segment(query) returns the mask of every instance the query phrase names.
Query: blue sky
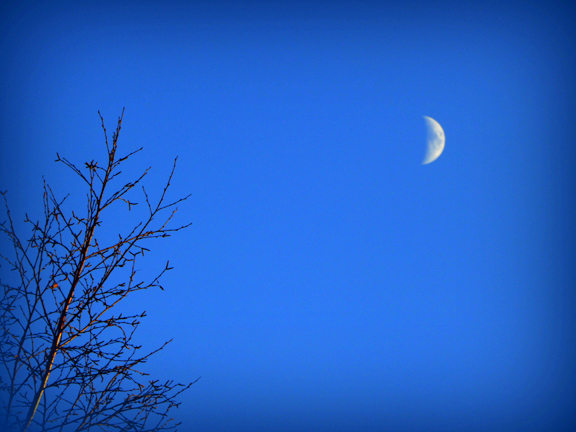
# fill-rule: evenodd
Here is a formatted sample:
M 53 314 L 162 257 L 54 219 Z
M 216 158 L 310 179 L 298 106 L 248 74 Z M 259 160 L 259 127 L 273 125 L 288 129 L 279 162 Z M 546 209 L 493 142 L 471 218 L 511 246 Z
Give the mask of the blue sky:
M 171 197 L 193 194 L 180 208 L 178 222 L 194 222 L 190 228 L 153 246 L 144 273 L 168 260 L 176 268 L 164 278 L 166 290 L 138 295 L 126 307 L 149 312 L 138 334 L 150 349 L 173 337 L 174 342 L 147 365 L 152 376 L 186 382 L 202 377 L 183 397 L 178 414 L 184 429 L 208 431 L 543 431 L 576 429 L 575 400 L 575 193 L 575 11 L 551 2 L 220 2 L 57 2 L 15 2 L 1 12 L 0 117 L 0 189 L 7 190 L 14 217 L 41 216 L 42 175 L 58 194 L 80 200 L 84 193 L 62 166 L 53 163 L 56 152 L 79 164 L 105 155 L 97 110 L 112 129 L 124 106 L 126 110 L 120 141 L 121 152 L 145 147 L 125 171 L 127 178 L 152 165 L 147 187 L 159 194 L 175 156 L 179 157 Z M 426 141 L 424 114 L 437 120 L 446 132 L 446 149 L 437 161 L 422 167 Z

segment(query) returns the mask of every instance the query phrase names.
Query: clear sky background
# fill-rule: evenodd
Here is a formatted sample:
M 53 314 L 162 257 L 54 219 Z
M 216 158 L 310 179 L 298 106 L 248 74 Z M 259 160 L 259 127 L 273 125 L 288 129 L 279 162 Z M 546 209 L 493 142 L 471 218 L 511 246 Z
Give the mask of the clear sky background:
M 152 377 L 188 382 L 201 378 L 183 397 L 177 415 L 183 422 L 182 431 L 543 431 L 576 429 L 576 260 L 575 211 L 576 13 L 559 2 L 441 2 L 315 1 L 293 2 L 187 1 L 7 2 L 0 11 L 0 189 L 7 190 L 14 218 L 41 217 L 42 175 L 60 196 L 84 197 L 80 184 L 55 159 L 56 152 L 79 164 L 105 158 L 98 109 L 111 129 L 125 106 L 120 152 L 145 148 L 124 170 L 127 178 L 152 165 L 147 187 L 158 196 L 175 156 L 179 156 L 171 197 L 193 194 L 180 208 L 178 222 L 194 222 L 189 229 L 155 244 L 143 272 L 160 269 L 167 258 L 175 269 L 164 278 L 166 290 L 137 294 L 125 307 L 148 312 L 138 336 L 150 350 L 171 337 L 175 341 L 147 365 Z M 446 149 L 437 161 L 422 167 L 426 141 L 424 114 L 438 120 L 446 132 Z

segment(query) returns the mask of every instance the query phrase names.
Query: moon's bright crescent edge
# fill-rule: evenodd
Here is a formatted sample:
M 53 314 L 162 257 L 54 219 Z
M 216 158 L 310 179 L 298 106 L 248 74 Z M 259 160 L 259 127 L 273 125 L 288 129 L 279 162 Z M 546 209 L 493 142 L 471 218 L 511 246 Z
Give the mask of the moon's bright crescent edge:
M 436 160 L 440 156 L 444 149 L 445 145 L 445 134 L 442 128 L 438 122 L 430 117 L 426 116 L 423 116 L 426 122 L 428 132 L 427 143 L 427 151 L 424 159 L 422 163 L 423 165 L 428 164 Z

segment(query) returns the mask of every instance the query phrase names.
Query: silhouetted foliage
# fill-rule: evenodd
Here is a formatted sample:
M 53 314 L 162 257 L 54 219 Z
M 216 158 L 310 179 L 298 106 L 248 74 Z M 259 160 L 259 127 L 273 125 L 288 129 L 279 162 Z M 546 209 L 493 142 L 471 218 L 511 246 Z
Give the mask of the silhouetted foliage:
M 152 202 L 141 183 L 148 170 L 131 182 L 118 186 L 120 166 L 141 149 L 121 157 L 116 154 L 123 112 L 110 144 L 103 119 L 100 115 L 108 158 L 102 166 L 93 161 L 80 168 L 58 155 L 57 159 L 76 174 L 87 189 L 87 208 L 66 212 L 64 199 L 57 199 L 48 184 L 44 183 L 44 219 L 35 223 L 26 217 L 25 221 L 31 229 L 30 239 L 22 243 L 17 235 L 4 193 L 7 219 L 0 225 L 0 233 L 9 239 L 13 252 L 1 251 L 2 268 L 13 270 L 16 277 L 0 283 L 3 296 L 0 301 L 0 378 L 0 420 L 9 430 L 28 431 L 157 431 L 175 429 L 178 424 L 168 414 L 178 404 L 175 397 L 192 385 L 150 380 L 141 368 L 150 356 L 163 349 L 168 342 L 152 352 L 141 354 L 141 347 L 133 343 L 133 335 L 145 313 L 123 315 L 120 308 L 122 300 L 134 292 L 161 286 L 160 277 L 170 269 L 168 262 L 158 276 L 147 282 L 138 278 L 136 263 L 147 250 L 143 243 L 150 239 L 166 237 L 188 226 L 169 227 L 178 203 L 189 197 L 166 203 L 166 197 L 176 166 L 176 160 L 158 202 Z M 141 198 L 146 208 L 146 216 L 137 224 L 111 241 L 103 234 L 102 221 L 113 222 L 123 220 L 123 211 L 129 211 L 136 203 L 133 196 L 141 188 Z

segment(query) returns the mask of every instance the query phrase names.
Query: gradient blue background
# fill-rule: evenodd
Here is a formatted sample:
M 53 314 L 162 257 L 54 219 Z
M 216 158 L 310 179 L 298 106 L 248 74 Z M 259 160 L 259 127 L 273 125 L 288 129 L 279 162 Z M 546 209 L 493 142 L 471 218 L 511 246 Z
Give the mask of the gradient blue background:
M 183 421 L 182 431 L 576 431 L 576 310 L 575 209 L 576 15 L 572 9 L 552 2 L 370 2 L 366 1 L 232 2 L 134 2 L 7 2 L 0 13 L 0 189 L 7 190 L 14 217 L 41 218 L 42 174 L 58 194 L 81 202 L 84 192 L 62 165 L 53 164 L 56 152 L 78 163 L 105 157 L 97 110 L 101 111 L 111 131 L 123 107 L 127 107 L 120 142 L 123 153 L 145 147 L 124 171 L 129 177 L 152 165 L 147 187 L 158 196 L 175 156 L 180 158 L 171 198 L 193 194 L 180 209 L 178 222 L 194 222 L 190 229 L 155 245 L 142 272 L 159 270 L 167 258 L 175 268 L 164 280 L 167 289 L 136 295 L 125 308 L 149 312 L 137 336 L 151 349 L 173 336 L 174 342 L 147 365 L 153 377 L 187 382 L 203 377 L 182 398 L 177 417 Z M 438 120 L 447 136 L 445 153 L 435 162 L 422 167 L 426 135 L 423 114 Z

